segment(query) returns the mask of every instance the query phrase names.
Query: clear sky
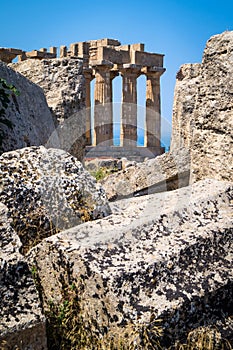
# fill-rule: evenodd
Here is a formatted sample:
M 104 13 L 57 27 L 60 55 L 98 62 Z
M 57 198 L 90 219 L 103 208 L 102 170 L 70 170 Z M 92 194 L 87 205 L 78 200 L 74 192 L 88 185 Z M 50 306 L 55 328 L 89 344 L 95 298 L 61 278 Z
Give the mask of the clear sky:
M 84 41 L 103 38 L 107 37 L 117 39 L 123 44 L 136 43 L 140 42 L 145 43 L 145 51 L 165 54 L 164 63 L 166 70 L 161 79 L 162 109 L 162 116 L 171 122 L 173 97 L 176 73 L 179 69 L 180 65 L 184 63 L 190 63 L 201 62 L 202 56 L 206 41 L 213 35 L 220 33 L 226 30 L 233 30 L 233 0 L 218 1 L 214 0 L 190 0 L 166 0 L 162 1 L 152 0 L 134 0 L 101 1 L 91 0 L 87 1 L 71 0 L 10 0 L 0 0 L 0 7 L 1 18 L 0 25 L 0 46 L 19 48 L 26 50 L 38 49 L 42 47 L 68 45 L 73 42 Z M 144 92 L 138 88 L 138 103 L 143 104 Z

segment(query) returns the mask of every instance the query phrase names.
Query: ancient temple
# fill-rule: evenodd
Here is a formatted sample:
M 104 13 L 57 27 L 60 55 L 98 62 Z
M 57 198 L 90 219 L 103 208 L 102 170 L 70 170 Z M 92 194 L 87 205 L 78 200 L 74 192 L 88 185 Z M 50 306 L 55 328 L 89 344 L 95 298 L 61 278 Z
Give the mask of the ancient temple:
M 104 156 L 114 156 L 118 157 L 125 156 L 129 157 L 134 151 L 136 155 L 139 148 L 137 145 L 137 78 L 141 75 L 146 75 L 146 109 L 144 139 L 144 147 L 140 147 L 140 154 L 145 157 L 153 157 L 164 152 L 164 148 L 161 145 L 161 124 L 160 101 L 160 77 L 164 73 L 163 62 L 164 55 L 155 53 L 144 52 L 144 44 L 121 45 L 118 40 L 110 39 L 103 39 L 84 42 L 71 43 L 69 49 L 65 46 L 60 46 L 60 57 L 77 57 L 83 59 L 83 71 L 86 83 L 86 149 L 93 157 Z M 114 146 L 113 133 L 113 94 L 112 83 L 114 78 L 120 75 L 122 78 L 122 95 L 121 116 L 120 139 L 120 146 Z M 18 56 L 19 61 L 27 59 L 50 59 L 57 57 L 57 47 L 51 47 L 49 53 L 45 48 L 29 52 L 13 49 L 0 49 L 0 59 L 8 63 Z M 91 136 L 91 91 L 90 87 L 92 79 L 95 79 L 94 96 L 94 134 Z
M 92 150 L 93 155 L 107 155 L 116 154 L 129 156 L 129 153 L 138 150 L 137 143 L 137 78 L 142 74 L 146 76 L 146 110 L 145 123 L 144 148 L 140 147 L 140 153 L 145 156 L 152 157 L 160 154 L 164 152 L 164 148 L 160 145 L 161 135 L 160 91 L 160 77 L 164 73 L 163 62 L 164 55 L 144 51 L 144 44 L 121 45 L 118 40 L 108 39 L 104 39 L 74 44 L 69 49 L 74 54 L 79 56 L 79 52 L 85 58 L 84 73 L 86 80 L 86 106 L 91 107 L 90 94 L 90 81 L 95 78 L 95 83 L 94 102 L 95 106 L 94 119 L 94 137 L 91 138 L 90 127 L 91 119 L 90 108 L 87 111 L 87 146 L 88 151 Z M 120 147 L 113 147 L 113 126 L 112 103 L 112 81 L 117 75 L 122 75 L 122 99 L 121 122 Z

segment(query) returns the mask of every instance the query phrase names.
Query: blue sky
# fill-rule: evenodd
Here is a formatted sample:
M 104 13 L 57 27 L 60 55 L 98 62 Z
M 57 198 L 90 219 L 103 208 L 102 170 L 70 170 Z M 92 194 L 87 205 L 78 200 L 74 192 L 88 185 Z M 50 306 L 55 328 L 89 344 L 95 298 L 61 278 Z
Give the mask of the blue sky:
M 139 1 L 135 0 L 102 1 L 91 0 L 87 1 L 69 0 L 23 0 L 1 0 L 0 7 L 1 18 L 0 25 L 0 46 L 20 48 L 26 50 L 38 49 L 42 47 L 67 45 L 73 42 L 90 40 L 108 37 L 120 40 L 122 44 L 143 42 L 147 51 L 165 54 L 164 63 L 166 70 L 161 80 L 162 108 L 162 116 L 170 122 L 172 114 L 172 106 L 176 72 L 182 63 L 190 63 L 201 62 L 202 56 L 206 41 L 213 35 L 220 33 L 226 30 L 233 30 L 233 1 L 199 0 L 188 1 L 180 0 L 166 0 L 162 1 L 150 0 Z M 143 82 L 139 82 L 138 99 L 139 104 L 143 104 L 144 96 Z M 116 84 L 116 100 L 120 100 L 117 94 L 118 88 Z

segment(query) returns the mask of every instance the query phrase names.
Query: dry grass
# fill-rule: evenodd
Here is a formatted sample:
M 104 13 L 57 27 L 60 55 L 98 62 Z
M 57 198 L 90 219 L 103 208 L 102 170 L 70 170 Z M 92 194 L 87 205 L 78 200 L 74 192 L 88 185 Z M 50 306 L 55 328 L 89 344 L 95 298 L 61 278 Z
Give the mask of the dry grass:
M 216 328 L 210 327 L 201 327 L 189 332 L 186 343 L 184 344 L 177 343 L 175 347 L 174 346 L 174 350 L 232 350 L 231 344 L 227 340 L 223 338 L 221 334 Z

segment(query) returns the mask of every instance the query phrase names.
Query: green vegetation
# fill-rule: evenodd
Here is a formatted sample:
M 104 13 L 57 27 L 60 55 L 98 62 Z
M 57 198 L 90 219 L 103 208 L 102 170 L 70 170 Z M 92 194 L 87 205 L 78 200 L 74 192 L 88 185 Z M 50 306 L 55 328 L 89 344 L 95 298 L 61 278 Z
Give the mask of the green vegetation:
M 1 78 L 0 79 L 0 104 L 1 102 L 0 111 L 0 124 L 2 124 L 12 129 L 14 127 L 13 126 L 12 122 L 5 117 L 5 112 L 10 102 L 10 96 L 14 96 L 19 95 L 19 92 L 14 85 L 8 84 L 5 79 Z M 4 131 L 0 128 L 0 150 L 1 152 L 2 144 L 5 135 Z
M 118 171 L 118 169 L 117 168 L 111 169 L 105 167 L 101 167 L 95 171 L 90 171 L 90 174 L 94 177 L 95 177 L 97 181 L 101 181 L 103 179 L 107 176 Z
M 86 288 L 81 280 L 78 285 L 73 283 L 67 287 L 63 280 L 62 296 L 62 300 L 58 306 L 53 300 L 48 301 L 48 306 L 45 312 L 47 321 L 48 350 L 149 350 L 153 349 L 158 350 L 162 349 L 160 345 L 160 339 L 163 332 L 158 320 L 152 322 L 148 325 L 135 325 L 131 323 L 123 327 L 116 327 L 109 325 L 109 327 L 101 327 L 94 318 L 84 311 L 81 296 Z
M 97 321 L 88 312 L 84 310 L 85 301 L 83 296 L 85 295 L 85 285 L 83 280 L 67 285 L 63 275 L 60 281 L 62 286 L 62 299 L 60 304 L 52 300 L 49 301 L 44 311 L 47 321 L 47 328 L 48 350 L 161 350 L 166 349 L 162 346 L 163 340 L 167 338 L 161 325 L 163 320 L 155 319 L 153 313 L 148 324 L 130 322 L 122 327 L 108 323 L 107 327 L 100 326 Z M 230 343 L 224 339 L 218 329 L 213 327 L 200 327 L 188 333 L 186 341 L 182 343 L 178 341 L 172 346 L 167 350 L 232 350 Z M 42 302 L 42 290 L 36 267 L 34 265 L 31 270 Z

